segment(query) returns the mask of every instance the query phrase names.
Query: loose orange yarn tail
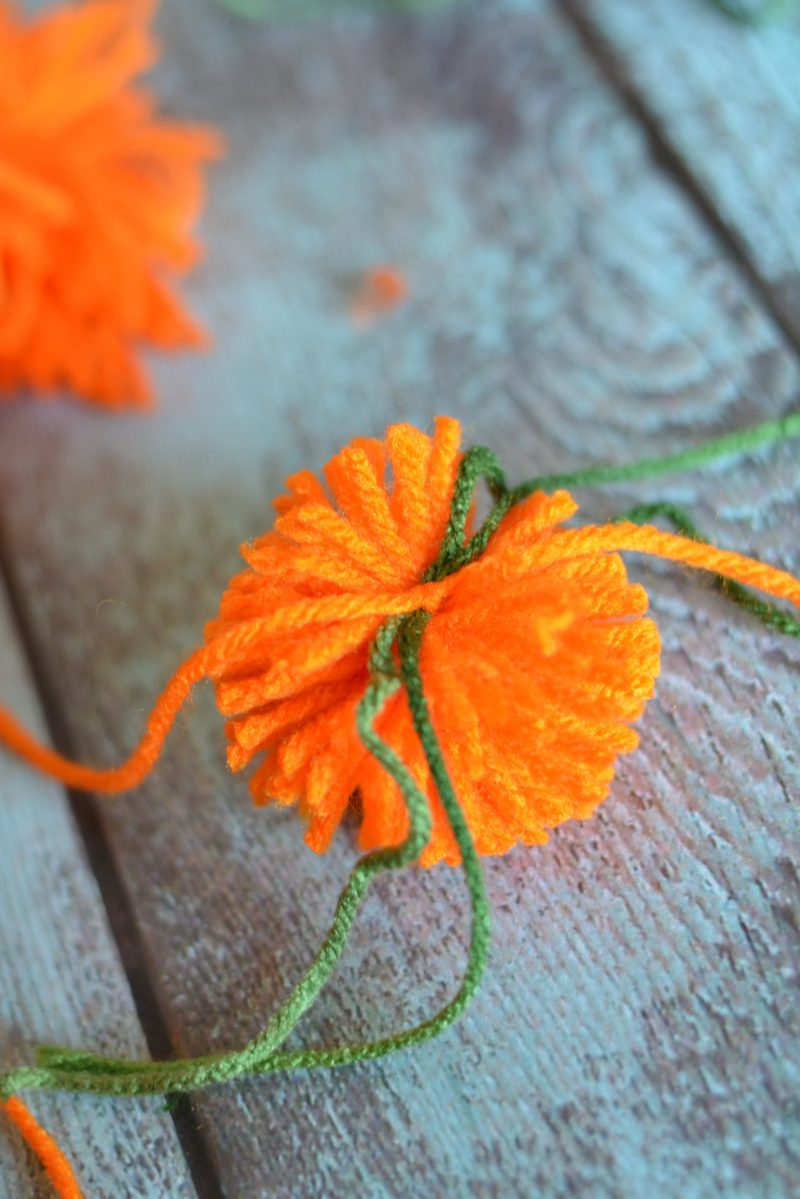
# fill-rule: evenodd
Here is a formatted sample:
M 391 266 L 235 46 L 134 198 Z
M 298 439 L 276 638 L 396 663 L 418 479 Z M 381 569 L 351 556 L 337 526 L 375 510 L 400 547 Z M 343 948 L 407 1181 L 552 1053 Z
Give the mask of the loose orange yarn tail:
M 787 600 L 800 608 L 800 580 L 786 572 L 733 551 L 728 551 L 647 525 L 620 522 L 601 526 L 588 526 L 572 534 L 572 547 L 583 540 L 587 552 L 608 551 L 630 551 L 648 554 L 709 571 L 747 586 L 753 587 L 776 598 Z
M 16 1126 L 24 1140 L 39 1160 L 51 1181 L 59 1199 L 83 1199 L 83 1195 L 70 1164 L 51 1136 L 40 1126 L 26 1106 L 17 1098 L 12 1096 L 1 1105 L 9 1118 Z
M 41 771 L 71 787 L 111 794 L 131 789 L 144 779 L 160 756 L 164 742 L 193 686 L 218 668 L 220 645 L 196 650 L 177 670 L 157 701 L 148 720 L 145 733 L 132 755 L 121 766 L 108 769 L 91 768 L 71 761 L 39 742 L 17 722 L 10 712 L 0 707 L 0 741 Z M 800 581 L 788 573 L 732 551 L 727 551 L 646 525 L 621 522 L 551 534 L 551 553 L 556 558 L 563 552 L 562 539 L 569 538 L 571 557 L 585 550 L 586 554 L 631 551 L 649 554 L 709 571 L 800 606 Z M 536 566 L 540 569 L 550 554 L 540 546 L 536 547 Z
M 59 780 L 69 787 L 114 794 L 131 789 L 144 779 L 160 756 L 163 744 L 193 686 L 206 676 L 206 651 L 200 648 L 181 664 L 158 699 L 148 719 L 146 730 L 139 744 L 127 761 L 118 767 L 107 769 L 87 767 L 71 761 L 39 742 L 19 724 L 9 711 L 0 706 L 0 740 L 19 755 L 44 773 Z

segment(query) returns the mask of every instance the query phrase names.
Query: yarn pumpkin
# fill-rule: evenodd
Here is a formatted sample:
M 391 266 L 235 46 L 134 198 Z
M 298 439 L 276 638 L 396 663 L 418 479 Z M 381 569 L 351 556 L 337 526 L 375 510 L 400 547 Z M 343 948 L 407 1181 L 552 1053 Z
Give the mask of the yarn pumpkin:
M 432 437 L 404 423 L 389 428 L 384 439 L 357 439 L 328 462 L 323 481 L 307 470 L 290 477 L 273 530 L 242 549 L 249 568 L 233 578 L 199 648 L 179 667 L 154 707 L 141 743 L 125 764 L 100 770 L 71 762 L 35 740 L 0 708 L 0 740 L 70 786 L 114 794 L 139 784 L 155 763 L 178 711 L 196 682 L 210 677 L 227 726 L 229 765 L 236 771 L 261 758 L 249 784 L 257 803 L 296 804 L 307 823 L 307 843 L 323 852 L 351 801 L 361 812 L 360 842 L 365 849 L 400 844 L 409 821 L 401 792 L 363 742 L 354 717 L 371 676 L 370 647 L 385 622 L 420 611 L 429 616 L 419 664 L 427 702 L 472 837 L 480 853 L 502 854 L 514 844 L 543 842 L 547 830 L 569 818 L 587 818 L 608 793 L 617 757 L 638 744 L 631 723 L 641 714 L 659 670 L 659 640 L 643 588 L 629 583 L 618 551 L 642 552 L 693 565 L 799 604 L 800 583 L 782 571 L 695 540 L 630 523 L 563 528 L 578 506 L 564 489 L 549 494 L 532 483 L 502 494 L 489 535 L 469 541 L 467 512 L 473 493 L 456 496 L 464 469 L 458 421 L 440 417 Z M 375 730 L 395 750 L 431 804 L 432 834 L 420 857 L 424 865 L 460 857 L 409 715 L 407 691 L 386 699 Z M 454 512 L 462 507 L 463 526 L 455 538 L 457 569 L 432 570 L 442 545 L 453 540 Z M 755 441 L 791 435 L 782 421 L 754 429 Z M 702 454 L 731 452 L 730 437 Z
M 256 802 L 298 803 L 308 823 L 306 841 L 315 850 L 324 850 L 354 794 L 361 812 L 360 846 L 368 850 L 401 843 L 408 833 L 408 815 L 401 793 L 357 737 L 355 710 L 367 687 L 369 647 L 387 614 L 423 608 L 432 614 L 423 641 L 421 667 L 425 691 L 457 794 L 479 854 L 502 854 L 515 844 L 546 841 L 546 830 L 570 818 L 587 818 L 608 793 L 616 758 L 638 744 L 630 723 L 640 715 L 658 671 L 659 640 L 643 588 L 629 584 L 619 555 L 584 556 L 571 533 L 557 530 L 578 508 L 567 492 L 533 494 L 510 514 L 479 560 L 439 582 L 421 582 L 437 556 L 445 533 L 460 456 L 458 421 L 441 418 L 431 438 L 408 425 L 392 426 L 383 440 L 359 439 L 336 455 L 324 470 L 326 486 L 306 471 L 288 480 L 289 494 L 278 499 L 275 529 L 242 550 L 250 568 L 233 579 L 206 634 L 209 646 L 255 620 L 263 621 L 263 633 L 228 650 L 215 680 L 218 706 L 228 717 L 229 763 L 235 771 L 264 756 L 249 785 Z M 397 751 L 430 801 L 434 828 L 422 864 L 461 858 L 414 731 L 404 691 L 389 699 L 376 726 L 382 738 Z M 295 610 L 290 621 L 271 626 L 270 614 Z
M 144 344 L 168 350 L 202 345 L 205 338 L 170 290 L 170 277 L 188 271 L 199 255 L 189 235 L 202 201 L 201 165 L 221 152 L 220 138 L 209 128 L 163 120 L 156 115 L 154 98 L 131 82 L 157 59 L 157 47 L 149 30 L 157 0 L 98 0 L 57 8 L 27 22 L 12 1 L 0 1 L 0 396 L 13 396 L 26 387 L 38 391 L 66 387 L 91 402 L 109 407 L 146 406 L 153 402 L 149 382 L 135 355 Z
M 250 783 L 257 802 L 297 803 L 308 821 L 307 841 L 323 850 L 353 795 L 360 797 L 362 845 L 387 847 L 359 858 L 339 899 L 329 933 L 308 970 L 255 1037 L 242 1048 L 163 1062 L 112 1057 L 70 1048 L 40 1046 L 36 1063 L 0 1073 L 0 1105 L 39 1157 L 61 1199 L 81 1199 L 69 1162 L 14 1092 L 32 1089 L 135 1095 L 176 1093 L 278 1070 L 344 1065 L 424 1043 L 458 1018 L 475 992 L 488 961 L 491 919 L 479 854 L 502 852 L 516 841 L 535 842 L 562 819 L 587 817 L 608 791 L 617 756 L 637 744 L 630 724 L 643 710 L 658 670 L 659 641 L 643 589 L 628 582 L 619 551 L 643 552 L 714 571 L 732 598 L 769 625 L 798 638 L 800 621 L 751 594 L 744 583 L 800 606 L 800 581 L 772 567 L 707 544 L 673 504 L 649 504 L 608 525 L 563 528 L 577 506 L 554 475 L 509 489 L 495 455 L 479 447 L 461 454 L 458 422 L 441 417 L 431 438 L 407 425 L 391 426 L 383 440 L 357 439 L 328 462 L 323 481 L 306 470 L 290 478 L 273 530 L 243 549 L 249 567 L 231 581 L 202 645 L 179 668 L 155 705 L 140 745 L 121 767 L 97 770 L 74 763 L 41 745 L 0 708 L 0 740 L 69 785 L 114 793 L 134 785 L 150 771 L 181 705 L 198 679 L 211 678 L 228 725 L 229 762 L 235 770 L 264 755 Z M 467 967 L 456 995 L 432 1018 L 373 1042 L 285 1050 L 284 1042 L 333 973 L 371 880 L 384 870 L 441 860 L 462 862 L 473 913 Z M 572 475 L 572 483 L 642 478 L 799 434 L 800 415 L 792 414 L 683 453 L 616 468 L 595 467 Z M 469 522 L 474 489 L 483 475 L 495 504 L 476 533 Z M 658 514 L 669 516 L 682 536 L 634 522 Z

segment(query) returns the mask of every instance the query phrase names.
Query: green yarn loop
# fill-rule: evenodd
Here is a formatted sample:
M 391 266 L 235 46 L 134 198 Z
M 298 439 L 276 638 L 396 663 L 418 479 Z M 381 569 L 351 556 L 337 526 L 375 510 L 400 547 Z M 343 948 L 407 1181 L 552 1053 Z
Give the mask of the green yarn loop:
M 430 1040 L 459 1017 L 474 994 L 486 966 L 490 947 L 490 915 L 481 864 L 453 787 L 427 705 L 420 668 L 420 648 L 430 613 L 418 611 L 388 620 L 377 633 L 369 653 L 370 683 L 357 709 L 356 727 L 363 744 L 399 786 L 409 813 L 409 834 L 401 846 L 365 855 L 356 864 L 340 896 L 328 935 L 306 974 L 261 1031 L 242 1049 L 190 1058 L 158 1062 L 105 1056 L 61 1047 L 40 1046 L 35 1066 L 14 1068 L 0 1075 L 0 1097 L 28 1089 L 83 1092 L 122 1096 L 181 1093 L 243 1077 L 293 1069 L 337 1066 L 378 1057 Z M 457 993 L 435 1016 L 412 1028 L 378 1040 L 340 1047 L 285 1050 L 282 1045 L 328 981 L 345 947 L 354 919 L 374 877 L 385 871 L 399 869 L 417 861 L 432 832 L 429 803 L 400 757 L 375 731 L 376 718 L 400 687 L 405 687 L 413 723 L 449 824 L 461 853 L 472 913 L 471 936 L 465 973 Z M 425 580 L 440 580 L 480 556 L 508 510 L 537 490 L 634 481 L 684 469 L 800 435 L 800 412 L 716 439 L 684 452 L 613 467 L 593 467 L 573 472 L 540 476 L 509 490 L 496 454 L 480 446 L 467 451 L 462 459 L 453 492 L 447 529 L 437 558 L 426 573 Z M 793 636 L 800 636 L 800 623 L 736 584 L 723 579 L 725 594 L 771 627 Z M 656 516 L 666 517 L 684 535 L 703 540 L 685 513 L 670 503 L 640 505 L 619 518 L 642 522 Z M 495 504 L 477 532 L 465 543 L 467 519 L 476 488 L 483 477 Z
M 432 1038 L 459 1017 L 476 990 L 486 965 L 490 941 L 490 913 L 479 859 L 453 789 L 427 707 L 419 667 L 420 641 L 430 614 L 419 612 L 387 621 L 376 636 L 370 655 L 371 682 L 357 710 L 356 725 L 363 743 L 399 786 L 409 810 L 410 832 L 401 846 L 369 854 L 358 861 L 339 899 L 330 932 L 307 973 L 262 1031 L 241 1050 L 164 1062 L 109 1057 L 57 1047 L 39 1047 L 36 1066 L 13 1069 L 0 1079 L 0 1093 L 6 1096 L 24 1089 L 62 1090 L 126 1096 L 181 1093 L 243 1077 L 279 1070 L 337 1065 L 378 1057 Z M 406 687 L 414 725 L 461 853 L 472 904 L 472 930 L 467 969 L 457 995 L 433 1018 L 413 1028 L 381 1040 L 337 1048 L 276 1053 L 325 985 L 344 949 L 354 918 L 373 878 L 384 870 L 398 869 L 418 859 L 430 836 L 431 818 L 427 797 L 419 790 L 405 764 L 374 731 L 374 723 L 383 706 L 402 684 L 391 653 L 396 640 L 399 649 L 402 680 Z

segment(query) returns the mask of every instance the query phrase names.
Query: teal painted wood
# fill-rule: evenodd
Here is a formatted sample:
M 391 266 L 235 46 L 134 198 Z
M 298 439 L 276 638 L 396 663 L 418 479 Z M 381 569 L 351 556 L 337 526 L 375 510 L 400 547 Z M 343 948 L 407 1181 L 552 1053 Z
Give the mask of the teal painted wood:
M 5 757 L 0 772 L 0 1053 L 3 1063 L 29 1060 L 31 1043 L 44 1039 L 76 1046 L 101 1043 L 141 1054 L 144 1043 L 125 976 L 104 917 L 102 901 L 85 859 L 61 789 Z M 90 1199 L 191 1199 L 195 1194 L 171 1121 L 158 1102 L 141 1101 L 122 1107 L 89 1098 L 78 1103 L 65 1096 L 35 1096 L 29 1101 L 32 1110 L 76 1162 L 80 1181 Z M 52 1186 L 13 1128 L 0 1114 L 0 1194 L 8 1199 L 51 1199 Z M 0 702 L 11 705 L 41 735 L 43 724 L 9 618 L 4 595 L 0 592 Z
M 285 473 L 321 462 L 349 436 L 449 410 L 505 456 L 512 476 L 666 450 L 790 407 L 800 379 L 796 359 L 682 194 L 648 156 L 645 138 L 551 8 L 531 3 L 484 4 L 386 24 L 363 17 L 297 30 L 253 29 L 218 11 L 171 0 L 162 23 L 170 58 L 161 75 L 173 108 L 223 122 L 231 145 L 227 164 L 217 170 L 205 227 L 210 259 L 188 290 L 218 337 L 211 357 L 155 363 L 163 404 L 155 418 L 107 419 L 68 403 L 44 408 L 21 402 L 0 413 L 0 495 L 18 579 L 70 731 L 86 758 L 113 763 L 135 742 L 148 706 L 177 661 L 194 645 L 238 559 L 237 542 L 262 532 Z M 592 823 L 559 829 L 547 847 L 518 851 L 486 866 L 498 931 L 488 980 L 463 1023 L 426 1049 L 339 1073 L 263 1080 L 199 1097 L 196 1109 L 227 1199 L 354 1195 L 375 1199 L 560 1196 L 783 1199 L 797 1174 L 798 771 L 794 747 L 798 650 L 751 623 L 685 572 L 633 567 L 651 587 L 665 642 L 663 679 L 642 725 L 642 748 L 623 764 L 610 801 Z M 252 810 L 243 781 L 226 774 L 222 725 L 207 690 L 199 691 L 155 776 L 136 793 L 102 805 L 103 818 L 146 942 L 150 969 L 178 1052 L 240 1044 L 275 1006 L 315 952 L 355 849 L 346 829 L 323 860 L 306 851 L 294 812 Z M 457 873 L 441 869 L 384 880 L 371 898 L 340 971 L 296 1040 L 316 1044 L 378 1034 L 427 1016 L 454 987 L 464 948 L 464 894 Z M 791 445 L 741 465 L 679 480 L 669 491 L 716 538 L 797 570 L 798 451 Z M 406 307 L 364 332 L 346 314 L 352 281 L 363 268 L 388 259 L 407 270 L 413 295 Z M 586 498 L 590 518 L 660 493 L 664 485 Z
M 597 35 L 612 47 L 624 79 L 641 100 L 771 292 L 787 324 L 800 333 L 800 93 L 800 7 L 790 4 L 781 18 L 757 27 L 744 26 L 703 0 L 570 0 L 569 7 L 583 13 Z

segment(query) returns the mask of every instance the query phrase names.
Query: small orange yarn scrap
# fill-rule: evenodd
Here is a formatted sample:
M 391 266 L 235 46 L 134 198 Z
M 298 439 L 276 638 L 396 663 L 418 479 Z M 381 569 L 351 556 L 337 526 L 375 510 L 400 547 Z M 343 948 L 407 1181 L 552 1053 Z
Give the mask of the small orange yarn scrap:
M 170 289 L 171 278 L 191 269 L 200 252 L 189 233 L 203 202 L 202 165 L 222 151 L 219 136 L 207 127 L 162 120 L 150 93 L 131 84 L 159 55 L 150 28 L 157 0 L 96 0 L 57 8 L 28 21 L 13 2 L 0 0 L 0 396 L 67 387 L 90 402 L 114 408 L 151 405 L 151 386 L 135 354 L 145 344 L 168 350 L 202 345 L 205 338 Z
M 306 842 L 324 852 L 354 793 L 360 797 L 362 849 L 398 844 L 408 832 L 408 815 L 398 788 L 358 739 L 355 709 L 367 688 L 369 646 L 386 616 L 425 607 L 432 615 L 422 643 L 421 670 L 431 714 L 477 849 L 482 854 L 502 854 L 514 844 L 545 842 L 546 830 L 570 818 L 587 818 L 607 795 L 618 755 L 634 750 L 639 737 L 631 727 L 651 695 L 659 664 L 659 636 L 654 622 L 643 617 L 649 601 L 643 588 L 629 584 L 621 557 L 612 553 L 587 554 L 571 532 L 556 530 L 578 507 L 567 492 L 536 493 L 507 516 L 480 559 L 438 583 L 419 583 L 443 542 L 459 459 L 459 422 L 439 417 L 433 438 L 406 424 L 389 427 L 385 440 L 359 439 L 338 453 L 325 467 L 325 483 L 306 470 L 288 480 L 289 494 L 278 499 L 275 529 L 242 550 L 250 568 L 232 580 L 206 633 L 208 652 L 220 662 L 209 665 L 220 709 L 227 717 L 228 761 L 236 771 L 265 754 L 249 785 L 257 803 L 298 804 L 308 822 Z M 421 863 L 459 862 L 459 853 L 413 728 L 405 692 L 397 692 L 379 717 L 376 730 L 400 755 L 432 802 L 433 833 Z
M 408 297 L 410 288 L 407 277 L 398 267 L 390 264 L 381 264 L 370 269 L 364 273 L 351 303 L 350 310 L 353 321 L 358 327 L 365 327 L 402 304 Z

